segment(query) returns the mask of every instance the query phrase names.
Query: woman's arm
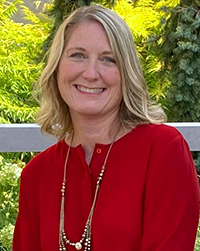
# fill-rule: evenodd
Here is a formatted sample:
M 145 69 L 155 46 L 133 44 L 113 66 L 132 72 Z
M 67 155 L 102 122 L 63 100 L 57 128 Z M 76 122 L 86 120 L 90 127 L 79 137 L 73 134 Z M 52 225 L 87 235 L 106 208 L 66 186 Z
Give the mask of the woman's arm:
M 187 144 L 180 134 L 179 136 L 169 143 L 162 142 L 161 145 L 159 143 L 155 143 L 152 150 L 146 184 L 146 189 L 144 207 L 143 236 L 143 239 L 141 251 L 193 251 L 194 247 L 199 215 L 199 187 L 196 170 Z M 162 138 L 157 141 L 162 141 Z
M 19 212 L 15 227 L 13 242 L 13 251 L 40 251 L 40 247 L 38 242 L 36 240 L 31 222 L 32 217 L 30 217 L 28 203 L 29 205 L 28 201 L 32 199 L 30 194 L 28 198 L 26 192 L 26 187 L 23 180 L 23 175 L 22 173 L 21 180 L 20 188 L 19 207 Z M 38 231 L 39 233 L 39 228 Z

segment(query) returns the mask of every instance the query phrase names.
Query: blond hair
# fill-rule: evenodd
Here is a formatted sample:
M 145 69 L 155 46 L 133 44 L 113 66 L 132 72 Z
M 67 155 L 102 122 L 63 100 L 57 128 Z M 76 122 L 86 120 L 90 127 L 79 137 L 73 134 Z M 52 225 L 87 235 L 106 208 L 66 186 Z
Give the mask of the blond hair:
M 40 125 L 42 131 L 56 136 L 59 139 L 63 138 L 66 133 L 70 133 L 73 129 L 73 126 L 68 106 L 63 100 L 58 89 L 57 78 L 56 74 L 58 66 L 63 50 L 69 39 L 76 25 L 82 22 L 95 20 L 102 24 L 108 37 L 114 56 L 121 74 L 123 99 L 122 100 L 120 110 L 120 120 L 122 125 L 126 127 L 134 127 L 138 124 L 150 123 L 154 123 L 158 124 L 166 121 L 166 115 L 159 105 L 155 105 L 151 102 L 140 64 L 138 59 L 133 37 L 131 32 L 124 20 L 111 10 L 98 5 L 90 5 L 92 6 L 78 8 L 61 24 L 54 38 L 49 54 L 48 62 L 42 73 L 39 81 L 41 89 L 42 97 L 41 107 L 37 115 L 37 120 Z

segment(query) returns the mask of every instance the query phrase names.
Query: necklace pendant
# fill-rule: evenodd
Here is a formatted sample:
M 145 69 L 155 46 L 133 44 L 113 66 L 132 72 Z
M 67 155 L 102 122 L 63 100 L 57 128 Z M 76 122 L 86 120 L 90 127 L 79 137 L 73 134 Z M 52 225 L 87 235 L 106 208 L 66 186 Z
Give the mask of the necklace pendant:
M 82 248 L 82 244 L 79 242 L 78 241 L 75 245 L 76 250 L 81 250 Z

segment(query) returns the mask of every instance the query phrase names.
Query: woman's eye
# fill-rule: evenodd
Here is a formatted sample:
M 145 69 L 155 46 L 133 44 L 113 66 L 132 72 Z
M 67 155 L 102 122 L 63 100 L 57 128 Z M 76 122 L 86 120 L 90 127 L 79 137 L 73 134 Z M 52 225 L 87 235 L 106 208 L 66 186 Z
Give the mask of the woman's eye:
M 108 63 L 112 63 L 116 64 L 116 62 L 114 58 L 109 57 L 105 57 L 100 60 Z
M 83 54 L 81 53 L 74 53 L 69 57 L 81 59 L 85 58 Z

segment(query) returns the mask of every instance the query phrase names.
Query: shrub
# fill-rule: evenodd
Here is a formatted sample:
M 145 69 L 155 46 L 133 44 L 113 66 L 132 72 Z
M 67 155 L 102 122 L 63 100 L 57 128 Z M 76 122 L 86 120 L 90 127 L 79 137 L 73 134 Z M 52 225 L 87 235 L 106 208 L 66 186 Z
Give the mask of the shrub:
M 4 159 L 1 155 L 0 157 L 0 241 L 1 239 L 0 250 L 6 247 L 9 251 L 11 249 L 12 237 L 17 214 L 18 212 L 18 202 L 19 182 L 19 178 L 21 174 L 22 168 L 24 167 L 25 163 L 19 160 L 13 163 L 8 160 Z

